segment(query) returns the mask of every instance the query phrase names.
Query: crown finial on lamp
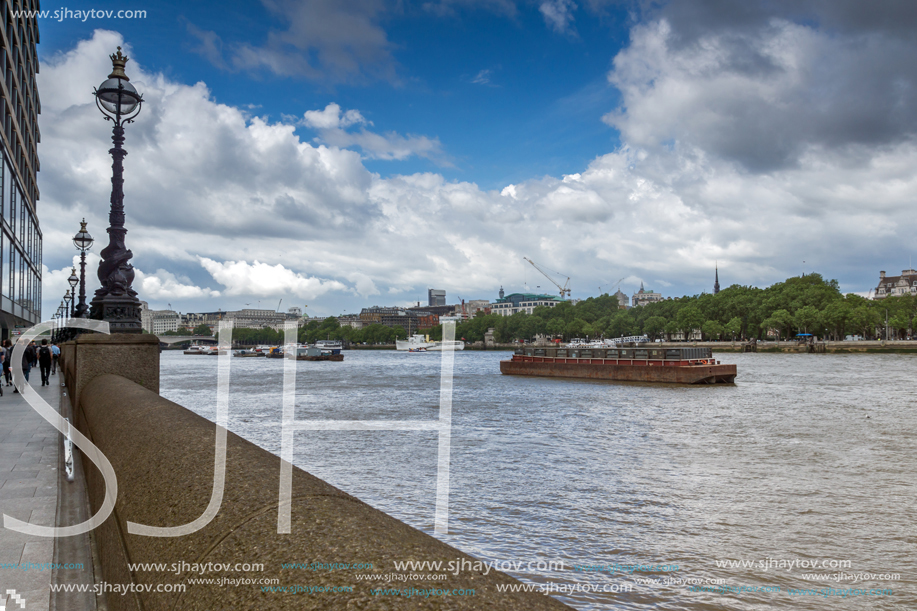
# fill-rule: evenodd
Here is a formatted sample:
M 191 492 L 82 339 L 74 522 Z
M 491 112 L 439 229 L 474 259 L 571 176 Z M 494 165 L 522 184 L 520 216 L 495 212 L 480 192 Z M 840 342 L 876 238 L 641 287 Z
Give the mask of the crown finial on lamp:
M 126 64 L 129 60 L 129 58 L 121 53 L 121 47 L 117 46 L 117 53 L 109 56 L 112 62 L 113 69 L 108 78 L 119 78 L 129 82 L 129 77 L 125 74 L 124 69 Z

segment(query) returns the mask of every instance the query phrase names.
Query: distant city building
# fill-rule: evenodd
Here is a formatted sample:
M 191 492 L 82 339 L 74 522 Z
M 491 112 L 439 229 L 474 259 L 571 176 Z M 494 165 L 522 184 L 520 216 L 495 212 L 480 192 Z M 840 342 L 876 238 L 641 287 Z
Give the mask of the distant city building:
M 443 305 L 439 306 L 420 306 L 408 308 L 409 311 L 420 313 L 423 312 L 438 315 L 436 316 L 451 315 L 455 310 L 456 306 L 452 305 Z
M 663 300 L 663 296 L 650 290 L 645 290 L 642 281 L 639 291 L 632 296 L 632 303 L 633 307 L 637 307 Z
M 141 300 L 141 323 L 143 331 L 155 334 L 161 334 L 170 331 L 178 331 L 181 321 L 181 315 L 172 310 L 150 310 L 147 302 Z
M 882 299 L 886 297 L 910 294 L 917 294 L 917 271 L 910 269 L 905 269 L 900 276 L 887 276 L 885 271 L 879 271 L 879 283 L 876 290 L 875 299 Z
M 486 314 L 491 313 L 491 305 L 489 300 L 469 300 L 464 305 L 464 314 L 469 318 L 473 317 L 477 312 L 482 311 Z M 462 305 L 460 304 L 456 306 L 456 312 L 462 312 Z
M 363 308 L 359 316 L 364 325 L 379 324 L 390 327 L 400 327 L 404 329 L 409 337 L 419 329 L 420 317 L 418 311 L 396 307 L 386 307 L 374 306 L 370 308 Z
M 716 266 L 715 271 L 715 281 L 713 290 L 713 294 L 717 294 L 720 290 L 720 285 L 718 279 L 718 266 Z
M 352 314 L 350 315 L 342 315 L 337 317 L 338 322 L 342 326 L 349 326 L 353 328 L 358 330 L 363 328 L 363 322 L 358 315 Z
M 624 293 L 619 289 L 613 296 L 617 298 L 619 303 L 619 309 L 628 309 L 630 306 L 630 298 Z
M 293 307 L 284 313 L 266 309 L 244 309 L 237 311 L 223 311 L 199 313 L 189 313 L 182 316 L 181 325 L 192 329 L 197 326 L 204 324 L 216 331 L 221 320 L 232 321 L 234 328 L 250 328 L 259 329 L 263 328 L 282 329 L 287 321 L 295 319 L 300 327 L 305 321 L 301 314 L 301 308 Z
M 498 314 L 504 316 L 510 316 L 519 312 L 524 312 L 531 315 L 535 308 L 540 306 L 553 307 L 564 302 L 558 297 L 549 295 L 522 293 L 514 293 L 498 299 L 498 300 L 490 304 L 491 313 Z
M 428 306 L 446 306 L 446 290 L 428 289 Z

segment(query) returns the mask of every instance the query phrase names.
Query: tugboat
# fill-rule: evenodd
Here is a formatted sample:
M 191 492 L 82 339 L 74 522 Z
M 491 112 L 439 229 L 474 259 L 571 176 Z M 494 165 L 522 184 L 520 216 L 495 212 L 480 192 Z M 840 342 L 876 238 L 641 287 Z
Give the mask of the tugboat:
M 511 360 L 504 360 L 499 363 L 502 374 L 606 380 L 687 384 L 733 384 L 737 373 L 736 364 L 721 364 L 713 358 L 711 348 L 688 347 L 680 348 L 664 348 L 633 344 L 629 347 L 613 348 L 581 347 L 526 347 L 517 349 Z

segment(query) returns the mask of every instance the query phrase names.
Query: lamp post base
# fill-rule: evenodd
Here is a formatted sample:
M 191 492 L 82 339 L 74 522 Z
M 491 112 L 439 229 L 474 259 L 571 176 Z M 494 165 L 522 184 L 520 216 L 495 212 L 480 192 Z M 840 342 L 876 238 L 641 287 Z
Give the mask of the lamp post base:
M 142 333 L 141 308 L 139 300 L 135 297 L 126 295 L 120 296 L 107 295 L 101 297 L 97 297 L 92 301 L 89 318 L 109 322 L 110 333 Z

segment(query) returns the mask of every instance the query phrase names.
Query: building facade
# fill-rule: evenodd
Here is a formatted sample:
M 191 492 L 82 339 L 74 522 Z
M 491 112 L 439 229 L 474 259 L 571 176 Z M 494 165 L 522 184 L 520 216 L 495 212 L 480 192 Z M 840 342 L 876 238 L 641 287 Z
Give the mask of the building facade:
M 267 309 L 244 309 L 237 311 L 224 311 L 197 313 L 189 313 L 181 316 L 180 326 L 185 327 L 192 330 L 202 324 L 209 326 L 215 333 L 218 328 L 220 321 L 233 321 L 233 328 L 245 328 L 260 329 L 264 328 L 283 329 L 286 322 L 292 320 L 297 321 L 298 326 L 302 326 L 306 319 L 302 317 L 302 310 L 296 306 L 288 309 L 286 313 Z
M 379 324 L 389 327 L 400 327 L 404 329 L 409 337 L 418 330 L 421 316 L 430 314 L 428 312 L 396 307 L 386 307 L 374 306 L 370 308 L 362 308 L 360 315 L 360 319 L 365 327 L 374 324 Z
M 446 306 L 446 290 L 428 289 L 428 306 Z
M 563 301 L 558 297 L 549 295 L 521 293 L 514 293 L 500 298 L 496 301 L 490 304 L 491 313 L 498 314 L 505 316 L 510 316 L 516 313 L 521 312 L 532 314 L 535 308 L 541 306 L 550 307 L 554 307 Z
M 633 307 L 636 307 L 663 300 L 663 296 L 650 290 L 645 290 L 642 281 L 639 291 L 632 296 L 632 303 Z
M 0 164 L 0 280 L 0 332 L 5 339 L 15 327 L 30 326 L 41 321 L 41 289 L 42 237 L 35 206 L 39 196 L 37 185 L 38 160 L 37 144 L 40 139 L 37 120 L 41 106 L 34 76 L 38 66 L 35 46 L 40 41 L 36 18 L 13 17 L 14 11 L 38 10 L 38 3 L 32 0 L 13 0 L 0 3 L 5 27 L 0 28 L 0 42 L 3 48 L 0 54 L 0 94 L 3 120 L 0 141 L 2 160 Z
M 177 331 L 181 325 L 182 319 L 180 314 L 172 310 L 152 310 L 148 308 L 148 303 L 141 300 L 141 324 L 143 331 L 158 335 L 170 331 Z
M 887 276 L 885 271 L 879 271 L 879 282 L 875 294 L 875 299 L 881 299 L 891 296 L 898 296 L 908 294 L 914 295 L 917 294 L 917 271 L 910 269 L 902 270 L 901 276 Z
M 630 298 L 624 293 L 619 289 L 613 296 L 618 300 L 619 305 L 619 309 L 625 309 L 625 310 L 630 308 Z

